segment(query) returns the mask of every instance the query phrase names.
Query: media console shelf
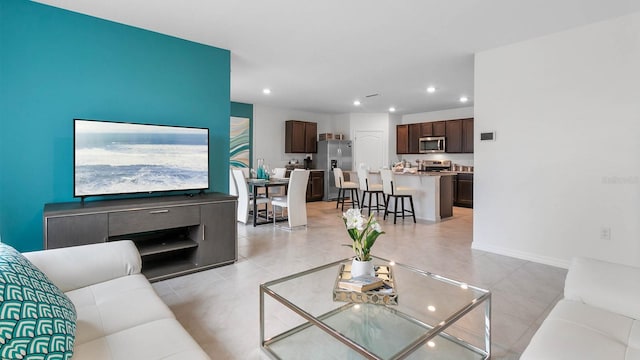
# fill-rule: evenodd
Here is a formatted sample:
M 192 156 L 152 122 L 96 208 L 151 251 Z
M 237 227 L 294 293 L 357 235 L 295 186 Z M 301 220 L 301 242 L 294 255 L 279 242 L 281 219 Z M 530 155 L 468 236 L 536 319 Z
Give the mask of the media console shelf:
M 129 199 L 83 202 L 53 203 L 45 205 L 43 214 L 44 248 L 48 249 L 127 239 L 134 241 L 142 258 L 142 271 L 151 282 L 227 264 L 235 262 L 237 258 L 236 197 L 218 193 L 206 193 L 189 197 L 182 195 Z

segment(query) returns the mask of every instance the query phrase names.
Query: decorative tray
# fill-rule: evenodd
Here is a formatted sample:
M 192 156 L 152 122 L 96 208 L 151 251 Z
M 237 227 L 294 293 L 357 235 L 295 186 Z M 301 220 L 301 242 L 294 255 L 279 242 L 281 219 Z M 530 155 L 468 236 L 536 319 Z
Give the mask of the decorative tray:
M 345 263 L 340 265 L 333 291 L 333 300 L 337 301 L 359 303 L 369 303 L 385 305 L 398 305 L 398 298 L 397 289 L 391 266 L 387 265 L 375 265 L 374 269 L 377 277 L 383 279 L 384 284 L 382 287 L 363 292 L 353 291 L 341 288 L 337 285 L 342 279 L 351 279 L 351 263 Z

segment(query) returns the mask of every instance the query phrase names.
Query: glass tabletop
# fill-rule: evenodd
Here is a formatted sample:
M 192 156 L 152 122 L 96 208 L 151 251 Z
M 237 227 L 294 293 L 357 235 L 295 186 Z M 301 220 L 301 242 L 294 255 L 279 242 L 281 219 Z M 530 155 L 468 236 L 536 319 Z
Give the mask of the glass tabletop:
M 263 344 L 273 358 L 291 358 L 287 354 L 295 349 L 294 342 L 312 338 L 319 343 L 318 351 L 325 356 L 331 348 L 338 353 L 324 358 L 348 358 L 354 354 L 374 359 L 383 359 L 411 357 L 429 350 L 433 358 L 480 359 L 488 358 L 490 345 L 490 292 L 486 290 L 411 267 L 374 257 L 374 265 L 390 266 L 393 272 L 394 286 L 397 293 L 397 305 L 379 305 L 335 301 L 332 295 L 342 265 L 351 261 L 346 259 L 269 282 L 261 285 L 261 328 Z M 286 331 L 268 339 L 264 337 L 263 293 L 268 295 L 302 318 L 299 322 Z M 459 337 L 475 332 L 476 342 L 467 343 Z M 457 322 L 458 328 L 453 336 L 444 331 Z M 474 329 L 469 323 L 480 323 L 480 329 Z M 329 341 L 332 337 L 345 345 Z M 329 336 L 327 341 L 315 340 Z M 306 341 L 305 346 L 310 347 L 312 342 Z M 436 354 L 448 354 L 445 358 Z

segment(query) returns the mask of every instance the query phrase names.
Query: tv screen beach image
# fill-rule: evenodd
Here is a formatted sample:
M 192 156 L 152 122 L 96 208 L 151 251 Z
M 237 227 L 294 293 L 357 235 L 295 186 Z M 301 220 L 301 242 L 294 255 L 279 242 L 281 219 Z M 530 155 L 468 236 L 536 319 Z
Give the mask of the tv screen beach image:
M 75 184 L 75 196 L 85 196 L 181 190 L 206 189 L 209 187 L 208 164 L 208 129 L 94 121 L 88 120 L 75 120 Z

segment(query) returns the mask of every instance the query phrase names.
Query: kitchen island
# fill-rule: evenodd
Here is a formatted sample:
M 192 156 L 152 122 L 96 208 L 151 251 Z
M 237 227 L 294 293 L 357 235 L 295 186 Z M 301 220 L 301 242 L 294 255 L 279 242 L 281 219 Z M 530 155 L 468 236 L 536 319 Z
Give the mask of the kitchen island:
M 436 222 L 453 215 L 453 177 L 457 173 L 450 171 L 443 171 L 441 172 L 394 172 L 394 180 L 397 186 L 403 186 L 415 189 L 413 199 L 416 218 Z M 372 178 L 379 183 L 381 183 L 379 172 L 371 172 Z

